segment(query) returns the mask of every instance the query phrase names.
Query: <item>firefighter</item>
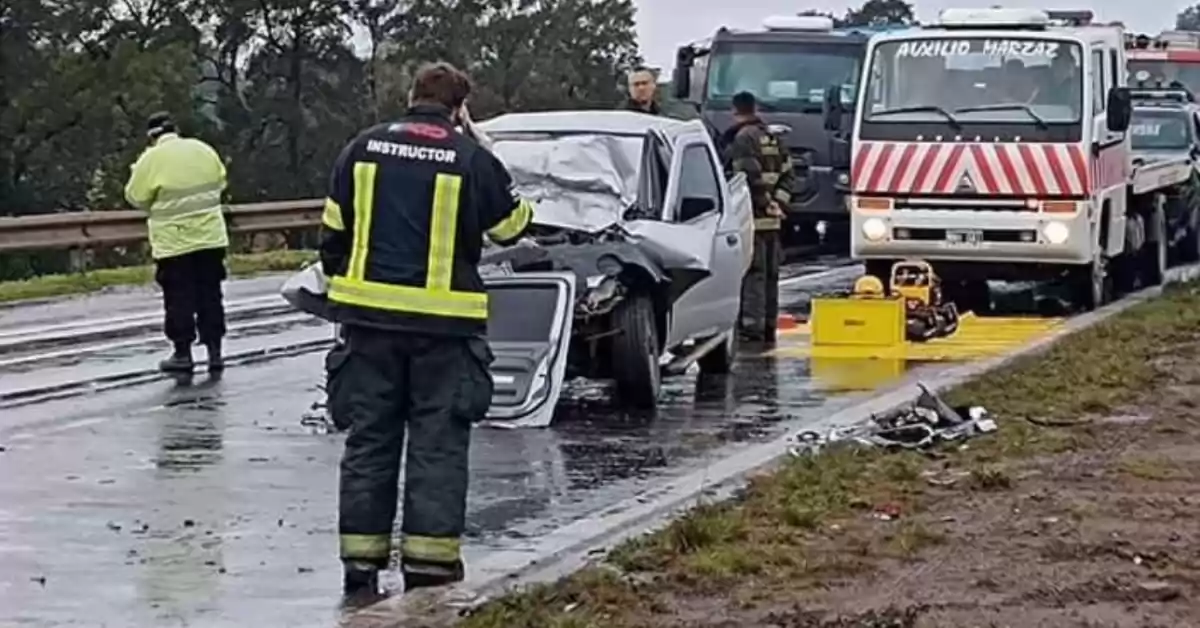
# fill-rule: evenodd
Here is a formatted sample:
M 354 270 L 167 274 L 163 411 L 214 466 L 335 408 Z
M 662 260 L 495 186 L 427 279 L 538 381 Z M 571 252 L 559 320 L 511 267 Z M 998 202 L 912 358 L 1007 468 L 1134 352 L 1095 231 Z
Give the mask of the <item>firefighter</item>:
M 149 116 L 147 133 L 150 144 L 133 165 L 130 178 L 124 190 L 127 201 L 135 207 L 148 212 L 148 230 L 152 256 L 156 266 L 155 279 L 162 288 L 165 314 L 164 332 L 174 346 L 174 352 L 159 364 L 164 372 L 189 373 L 195 368 L 191 348 L 197 337 L 207 349 L 208 371 L 216 373 L 224 368 L 221 349 L 226 326 L 221 283 L 227 276 L 224 259 L 229 244 L 221 197 L 227 183 L 225 165 L 216 151 L 200 139 L 180 137 L 169 114 L 161 112 Z
M 378 592 L 378 571 L 388 565 L 402 453 L 407 453 L 399 559 L 406 589 L 455 583 L 465 576 L 460 550 L 468 484 L 468 451 L 472 424 L 485 418 L 493 390 L 489 369 L 493 356 L 485 340 L 488 311 L 487 295 L 477 269 L 484 235 L 503 245 L 521 238 L 532 218 L 532 206 L 519 198 L 509 173 L 496 157 L 454 126 L 466 122 L 465 103 L 472 87 L 467 76 L 447 63 L 424 65 L 415 76 L 407 113 L 396 122 L 369 127 L 342 150 L 333 169 L 323 220 L 321 262 L 328 279 L 332 317 L 344 327 L 346 350 L 333 358 L 330 404 L 334 416 L 349 423 L 340 475 L 339 532 L 347 603 L 373 598 Z
M 786 148 L 770 131 L 758 115 L 756 98 L 750 92 L 739 92 L 732 99 L 735 115 L 735 123 L 721 138 L 727 170 L 745 173 L 752 197 L 755 231 L 752 266 L 744 279 L 742 293 L 741 333 L 744 340 L 774 342 L 777 328 L 779 267 L 782 262 L 779 230 L 791 196 L 794 177 L 792 160 Z
M 656 100 L 657 81 L 653 72 L 646 67 L 640 66 L 631 71 L 628 77 L 628 96 L 626 100 L 621 106 L 622 110 L 635 111 L 655 115 L 664 115 L 659 104 Z

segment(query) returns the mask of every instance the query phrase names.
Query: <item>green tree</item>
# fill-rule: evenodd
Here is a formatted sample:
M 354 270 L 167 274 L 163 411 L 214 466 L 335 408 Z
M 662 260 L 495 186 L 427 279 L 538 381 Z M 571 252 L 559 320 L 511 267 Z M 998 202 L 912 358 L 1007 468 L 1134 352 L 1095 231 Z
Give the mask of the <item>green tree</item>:
M 916 20 L 913 6 L 903 0 L 866 0 L 861 7 L 847 11 L 843 24 L 849 26 L 875 26 L 893 24 L 915 24 Z
M 1175 28 L 1179 30 L 1196 31 L 1200 31 L 1200 5 L 1194 5 L 1183 10 L 1177 15 Z

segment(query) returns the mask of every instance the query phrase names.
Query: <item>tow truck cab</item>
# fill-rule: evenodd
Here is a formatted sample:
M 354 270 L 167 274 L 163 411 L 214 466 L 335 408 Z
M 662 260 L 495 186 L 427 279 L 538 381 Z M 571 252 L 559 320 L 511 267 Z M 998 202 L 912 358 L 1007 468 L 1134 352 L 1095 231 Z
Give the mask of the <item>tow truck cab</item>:
M 719 136 L 733 124 L 732 95 L 747 90 L 758 98 L 762 117 L 784 141 L 791 152 L 796 172 L 796 183 L 783 235 L 788 244 L 816 244 L 823 231 L 825 241 L 843 251 L 848 243 L 846 202 L 850 160 L 848 132 L 868 36 L 881 29 L 863 28 L 836 29 L 830 18 L 815 16 L 784 16 L 768 18 L 762 30 L 744 32 L 721 27 L 711 39 L 679 47 L 672 79 L 675 97 L 697 106 L 704 121 Z M 834 129 L 827 124 L 827 100 L 832 96 L 841 100 Z
M 1200 92 L 1200 33 L 1187 31 L 1163 31 L 1157 36 L 1127 33 L 1124 40 L 1128 62 L 1128 76 L 1131 85 L 1143 87 L 1171 87 L 1174 82 L 1194 93 Z
M 869 45 L 854 127 L 851 181 L 851 256 L 866 262 L 868 272 L 885 280 L 895 259 L 914 258 L 930 260 L 945 283 L 947 296 L 971 310 L 987 295 L 987 280 L 1036 280 L 1068 276 L 1092 307 L 1104 300 L 1105 259 L 1122 253 L 1124 232 L 1130 143 L 1126 133 L 1131 113 L 1121 29 L 1116 26 L 1092 26 L 1090 12 L 1048 12 L 1024 9 L 945 9 L 937 24 L 873 37 Z

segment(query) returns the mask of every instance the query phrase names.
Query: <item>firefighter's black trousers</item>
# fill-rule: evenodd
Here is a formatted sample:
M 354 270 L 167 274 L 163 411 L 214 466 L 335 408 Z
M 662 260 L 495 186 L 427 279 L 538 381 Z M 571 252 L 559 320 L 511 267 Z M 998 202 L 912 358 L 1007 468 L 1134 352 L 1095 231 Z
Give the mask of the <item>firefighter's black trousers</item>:
M 755 235 L 752 262 L 743 282 L 741 304 L 741 326 L 743 335 L 752 340 L 774 340 L 778 323 L 779 303 L 779 275 L 782 256 L 779 230 L 756 230 Z
M 346 325 L 347 350 L 331 356 L 329 401 L 333 415 L 350 423 L 341 466 L 339 529 L 342 559 L 387 566 L 398 499 L 398 481 L 402 454 L 406 451 L 401 554 L 403 563 L 457 564 L 460 560 L 459 545 L 465 524 L 469 446 L 472 424 L 485 418 L 493 388 L 489 370 L 492 354 L 484 339 L 441 337 L 381 330 Z
M 201 343 L 208 345 L 219 343 L 226 333 L 226 324 L 221 283 L 227 278 L 225 263 L 225 249 L 209 249 L 157 260 L 155 277 L 162 290 L 165 313 L 164 328 L 165 335 L 177 347 L 187 347 L 194 343 L 198 333 Z

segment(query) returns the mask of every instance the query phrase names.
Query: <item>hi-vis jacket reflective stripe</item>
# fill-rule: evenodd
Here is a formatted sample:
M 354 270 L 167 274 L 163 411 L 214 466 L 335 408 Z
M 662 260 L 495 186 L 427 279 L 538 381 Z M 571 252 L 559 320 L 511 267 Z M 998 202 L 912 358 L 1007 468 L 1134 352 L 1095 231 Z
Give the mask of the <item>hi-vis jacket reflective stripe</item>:
M 532 220 L 532 205 L 518 197 L 508 171 L 493 155 L 453 128 L 445 110 L 433 107 L 416 107 L 398 122 L 369 128 L 343 150 L 334 168 L 323 215 L 322 264 L 330 282 L 329 296 L 338 322 L 392 329 L 474 337 L 485 332 L 489 301 L 477 269 L 484 234 L 502 245 L 521 237 Z
M 175 257 L 200 250 L 227 247 L 229 242 L 222 207 L 221 196 L 226 186 L 226 169 L 220 157 L 212 147 L 196 138 L 181 138 L 175 134 L 165 134 L 141 155 L 132 167 L 131 176 L 125 188 L 126 199 L 132 205 L 149 213 L 148 228 L 152 254 L 155 259 Z
M 404 534 L 401 543 L 401 557 L 427 563 L 451 564 L 461 560 L 461 539 L 446 537 L 435 537 Z M 340 555 L 343 560 L 361 560 L 369 562 L 384 561 L 391 557 L 391 534 L 341 534 L 339 537 Z
M 729 171 L 745 173 L 750 188 L 754 212 L 756 230 L 779 230 L 780 220 L 767 214 L 768 208 L 773 201 L 786 211 L 791 199 L 794 180 L 794 165 L 787 149 L 769 130 L 764 122 L 756 118 L 735 125 L 723 134 L 721 143 L 724 148 L 724 160 Z

